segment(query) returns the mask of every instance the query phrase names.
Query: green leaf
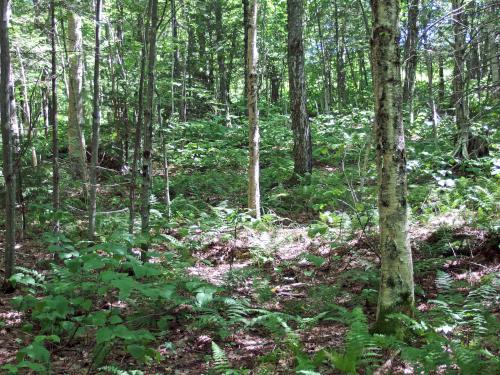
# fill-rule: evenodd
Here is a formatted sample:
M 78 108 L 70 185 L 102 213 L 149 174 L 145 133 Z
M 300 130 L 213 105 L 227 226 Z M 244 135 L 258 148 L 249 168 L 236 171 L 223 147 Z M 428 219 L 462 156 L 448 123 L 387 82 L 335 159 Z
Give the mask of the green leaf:
M 101 256 L 96 255 L 89 259 L 84 262 L 84 266 L 83 267 L 85 271 L 96 270 L 101 269 L 105 267 L 105 263 L 104 262 L 100 257 Z
M 131 293 L 132 289 L 136 288 L 137 286 L 137 282 L 129 276 L 116 280 L 112 280 L 111 283 L 113 286 L 119 289 L 119 296 L 121 299 L 125 299 L 129 297 Z
M 136 359 L 141 362 L 145 361 L 146 352 L 146 348 L 142 345 L 132 344 L 127 346 L 127 352 L 133 356 Z
M 122 318 L 120 316 L 116 315 L 112 315 L 109 319 L 109 323 L 114 325 L 123 322 Z
M 115 336 L 111 328 L 107 327 L 102 327 L 97 331 L 96 336 L 96 340 L 97 344 L 101 344 L 102 343 L 111 341 Z

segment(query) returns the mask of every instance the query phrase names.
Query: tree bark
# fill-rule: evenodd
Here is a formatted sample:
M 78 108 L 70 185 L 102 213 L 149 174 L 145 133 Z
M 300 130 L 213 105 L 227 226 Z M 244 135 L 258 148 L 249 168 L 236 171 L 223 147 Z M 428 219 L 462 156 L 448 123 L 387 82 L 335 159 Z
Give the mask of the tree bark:
M 142 130 L 144 126 L 144 87 L 147 51 L 146 39 L 145 39 L 144 35 L 148 28 L 146 25 L 145 30 L 141 30 L 140 33 L 139 41 L 142 45 L 141 51 L 140 70 L 137 110 L 137 117 L 135 129 L 133 156 L 131 170 L 131 177 L 129 195 L 129 233 L 133 234 L 134 230 L 136 206 L 136 192 L 137 172 L 141 149 Z
M 464 0 L 452 0 L 454 45 L 454 59 L 453 82 L 453 99 L 455 110 L 456 124 L 458 133 L 454 155 L 459 158 L 468 158 L 469 123 L 467 99 L 465 91 L 465 59 L 466 37 L 466 29 L 465 24 L 466 20 Z
M 499 51 L 500 41 L 500 32 L 498 28 L 498 24 L 495 23 L 495 21 L 490 21 L 489 46 L 488 45 L 490 65 L 491 75 L 491 88 L 492 96 L 498 98 L 500 97 L 500 55 Z M 497 8 L 499 7 L 497 4 Z
M 68 17 L 69 59 L 69 86 L 68 109 L 68 139 L 69 155 L 72 165 L 72 172 L 86 183 L 88 182 L 88 174 L 86 162 L 86 145 L 83 131 L 84 125 L 83 90 L 83 79 L 84 71 L 82 54 L 83 50 L 82 33 L 82 21 L 80 16 L 69 10 Z
M 325 45 L 325 40 L 323 35 L 321 13 L 318 8 L 316 13 L 317 21 L 318 33 L 319 39 L 320 53 L 322 64 L 322 70 L 324 82 L 323 83 L 323 101 L 324 103 L 323 108 L 325 113 L 328 114 L 330 113 L 331 89 L 331 76 L 329 64 L 330 64 L 330 58 L 328 50 Z
M 243 8 L 243 17 L 244 39 L 244 46 L 245 50 L 243 55 L 244 65 L 244 74 L 245 78 L 244 85 L 244 95 L 248 93 L 248 84 L 247 80 L 248 76 L 248 53 L 247 49 L 249 44 L 248 43 L 248 36 L 249 28 L 248 24 L 249 20 L 249 0 L 242 0 Z
M 417 26 L 419 11 L 419 0 L 410 0 L 408 4 L 408 21 L 407 36 L 404 49 L 405 77 L 403 87 L 403 104 L 408 106 L 408 110 L 410 114 L 410 123 L 413 123 L 413 96 L 415 85 L 417 63 L 418 61 L 417 49 L 418 41 L 418 24 Z
M 16 114 L 11 112 L 11 104 L 14 98 L 14 93 L 12 84 L 10 66 L 11 68 L 10 51 L 9 29 L 10 13 L 10 0 L 0 0 L 0 66 L 0 118 L 2 134 L 3 162 L 3 175 L 5 182 L 5 226 L 4 255 L 4 289 L 11 289 L 11 285 L 9 279 L 13 274 L 15 259 L 16 223 L 15 219 L 16 193 L 16 176 L 13 165 L 14 155 L 14 132 L 13 130 L 12 117 Z
M 373 26 L 371 46 L 373 63 L 375 107 L 375 119 L 377 154 L 378 184 L 379 191 L 378 198 L 381 265 L 379 294 L 376 318 L 375 332 L 393 332 L 397 330 L 397 323 L 387 318 L 390 313 L 399 313 L 411 314 L 414 304 L 414 290 L 412 257 L 408 234 L 407 218 L 408 214 L 404 128 L 402 120 L 402 108 L 399 41 L 400 37 L 399 24 L 400 0 L 372 0 Z
M 335 29 L 336 58 L 337 85 L 337 91 L 338 105 L 341 110 L 342 105 L 345 101 L 346 97 L 346 78 L 344 56 L 344 44 L 341 38 L 340 33 L 339 16 L 337 0 L 334 0 L 334 7 Z
M 143 146 L 142 184 L 141 195 L 142 206 L 141 207 L 141 229 L 143 234 L 147 236 L 149 232 L 150 212 L 150 201 L 152 178 L 153 131 L 153 122 L 155 74 L 156 53 L 157 49 L 156 43 L 158 23 L 158 0 L 150 0 L 150 13 L 151 21 L 148 34 L 148 60 L 147 79 L 148 77 L 146 96 L 146 104 L 144 113 Z M 146 252 L 149 246 L 145 245 L 142 250 Z M 143 258 L 146 256 L 143 252 Z
M 247 58 L 248 76 L 246 80 L 248 88 L 247 97 L 247 102 L 249 121 L 249 157 L 248 180 L 248 206 L 252 215 L 258 219 L 260 218 L 260 181 L 259 148 L 260 137 L 259 128 L 259 122 L 257 68 L 258 61 L 257 36 L 258 0 L 250 0 L 248 11 L 248 44 L 246 48 L 247 54 Z
M 294 173 L 301 176 L 312 172 L 312 156 L 311 133 L 306 108 L 306 89 L 305 84 L 304 61 L 303 22 L 304 7 L 303 0 L 287 0 L 288 28 L 288 59 L 289 81 L 291 116 L 294 141 L 293 156 L 294 154 Z
M 55 0 L 51 0 L 50 7 L 50 12 L 51 28 L 50 32 L 51 52 L 51 98 L 49 116 L 49 120 L 52 131 L 52 190 L 53 188 L 52 199 L 53 210 L 56 215 L 60 208 L 60 183 L 59 160 L 59 150 L 58 127 L 57 114 L 58 110 L 57 91 L 57 63 L 56 40 L 56 27 L 55 4 Z M 59 220 L 55 219 L 54 222 L 54 232 L 58 233 L 60 229 Z
M 438 67 L 439 79 L 438 98 L 438 102 L 440 109 L 444 106 L 445 94 L 445 88 L 444 67 L 444 58 L 442 54 L 438 54 Z
M 221 104 L 226 105 L 227 101 L 227 79 L 225 63 L 224 44 L 223 19 L 222 0 L 215 0 L 215 15 L 216 37 L 216 41 L 217 59 L 219 78 L 219 82 L 218 99 Z
M 89 223 L 88 232 L 89 240 L 93 240 L 95 235 L 96 223 L 96 204 L 97 182 L 98 153 L 99 149 L 100 125 L 100 41 L 101 5 L 101 0 L 96 0 L 95 21 L 95 59 L 94 66 L 93 89 L 93 105 L 92 128 L 91 158 L 90 175 L 89 219 Z

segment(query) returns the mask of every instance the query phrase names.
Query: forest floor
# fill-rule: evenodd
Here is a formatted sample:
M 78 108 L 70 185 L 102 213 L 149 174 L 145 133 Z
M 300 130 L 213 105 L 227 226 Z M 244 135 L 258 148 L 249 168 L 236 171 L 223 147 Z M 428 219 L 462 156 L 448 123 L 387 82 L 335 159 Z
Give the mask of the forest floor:
M 189 273 L 216 285 L 225 287 L 224 293 L 231 297 L 247 300 L 253 308 L 294 315 L 319 313 L 333 304 L 348 308 L 364 303 L 363 309 L 371 323 L 374 319 L 375 308 L 372 271 L 378 267 L 379 259 L 372 249 L 376 239 L 367 237 L 361 232 L 353 239 L 340 246 L 332 246 L 331 242 L 318 238 L 309 238 L 306 226 L 297 225 L 277 226 L 270 231 L 238 230 L 229 239 L 219 232 L 193 234 L 189 241 L 199 241 L 202 245 L 193 255 L 193 266 L 188 269 Z M 500 271 L 500 257 L 496 248 L 498 239 L 488 237 L 486 232 L 468 227 L 459 222 L 454 226 L 449 226 L 450 217 L 444 216 L 425 226 L 415 224 L 411 230 L 412 247 L 414 255 L 418 310 L 425 311 L 430 308 L 428 301 L 436 296 L 436 272 L 423 265 L 430 261 L 427 250 L 446 238 L 449 244 L 458 244 L 447 256 L 442 268 L 455 279 L 464 281 L 471 286 L 478 282 L 484 275 Z M 145 370 L 147 374 L 206 374 L 212 365 L 211 346 L 214 331 L 190 327 L 176 321 L 170 327 L 168 338 L 156 344 L 163 357 L 162 361 Z M 225 352 L 230 363 L 237 368 L 257 369 L 261 358 L 275 350 L 280 343 L 262 329 L 231 329 L 231 333 L 219 344 Z M 10 300 L 21 292 L 0 296 L 0 365 L 15 361 L 17 351 L 29 343 L 33 337 L 21 329 L 25 316 L 11 307 Z M 314 353 L 324 348 L 341 349 L 348 328 L 344 322 L 322 320 L 311 326 L 296 328 L 305 353 Z M 76 341 L 69 348 L 62 344 L 51 348 L 53 374 L 85 374 L 92 356 L 92 342 Z M 45 272 L 51 257 L 37 241 L 27 240 L 18 250 L 17 261 L 20 266 Z M 294 357 L 284 357 L 267 370 L 274 374 L 292 374 Z M 385 373 L 413 373 L 412 367 L 395 358 Z M 108 361 L 127 367 L 134 364 L 127 355 L 118 351 Z M 382 363 L 391 358 L 391 353 L 385 353 Z M 325 370 L 324 374 L 335 374 L 335 370 Z M 443 236 L 443 227 L 448 235 Z M 157 250 L 162 251 L 162 245 Z

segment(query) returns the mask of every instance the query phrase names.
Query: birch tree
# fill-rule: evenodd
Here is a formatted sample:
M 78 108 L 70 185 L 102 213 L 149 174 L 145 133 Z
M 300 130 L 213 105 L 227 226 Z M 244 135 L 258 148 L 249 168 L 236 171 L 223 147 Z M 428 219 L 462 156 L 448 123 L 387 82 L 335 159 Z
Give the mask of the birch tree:
M 394 323 L 389 322 L 387 316 L 397 312 L 411 314 L 414 303 L 414 287 L 411 249 L 408 236 L 408 213 L 406 169 L 405 142 L 401 108 L 402 104 L 401 81 L 400 73 L 399 22 L 400 0 L 372 0 L 373 28 L 371 46 L 372 50 L 375 105 L 375 118 L 377 153 L 378 186 L 379 234 L 381 260 L 380 285 L 375 329 L 380 332 L 394 331 L 396 327 Z

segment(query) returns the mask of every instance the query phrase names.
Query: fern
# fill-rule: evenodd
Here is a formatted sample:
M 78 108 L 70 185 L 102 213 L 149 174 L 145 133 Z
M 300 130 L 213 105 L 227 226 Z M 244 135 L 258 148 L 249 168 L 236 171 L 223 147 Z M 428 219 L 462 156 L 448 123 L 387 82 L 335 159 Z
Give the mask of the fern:
M 437 270 L 436 281 L 436 285 L 439 290 L 443 292 L 447 292 L 451 289 L 453 282 L 453 278 L 448 274 L 444 272 L 439 270 L 438 272 Z
M 214 363 L 214 368 L 216 372 L 220 374 L 224 374 L 228 372 L 230 369 L 229 361 L 228 360 L 225 351 L 221 348 L 214 342 L 212 341 L 211 345 L 212 347 L 212 356 Z
M 379 359 L 379 349 L 372 335 L 370 335 L 366 317 L 360 308 L 352 310 L 350 330 L 347 335 L 345 348 L 343 352 L 325 352 L 327 358 L 335 368 L 345 373 L 352 374 L 357 374 L 357 367 L 362 364 L 365 368 L 369 366 Z
M 240 322 L 246 322 L 246 318 L 249 313 L 249 309 L 248 302 L 243 300 L 239 300 L 231 298 L 224 298 L 223 303 L 226 308 L 226 313 L 230 320 L 232 324 Z

